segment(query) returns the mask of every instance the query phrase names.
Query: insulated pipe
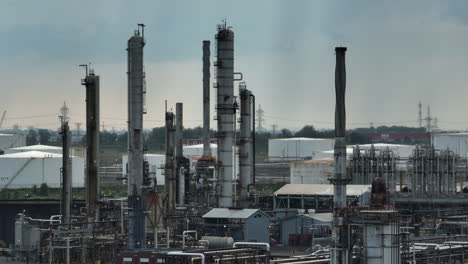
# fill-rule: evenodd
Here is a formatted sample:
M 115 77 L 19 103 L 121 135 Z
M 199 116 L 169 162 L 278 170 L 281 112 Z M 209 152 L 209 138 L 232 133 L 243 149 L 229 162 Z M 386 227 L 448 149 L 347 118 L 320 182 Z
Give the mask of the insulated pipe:
M 239 246 L 264 246 L 266 250 L 266 251 L 270 252 L 270 245 L 269 243 L 259 242 L 236 242 L 233 244 L 233 248 L 237 248 Z
M 255 185 L 256 179 L 256 130 L 255 113 L 255 95 L 251 93 L 250 95 L 252 98 L 252 153 L 253 151 L 252 162 L 253 166 L 252 173 L 252 184 Z
M 176 147 L 175 151 L 176 159 L 177 167 L 176 165 L 177 185 L 177 204 L 181 205 L 185 205 L 185 173 L 182 169 L 181 162 L 183 158 L 183 103 L 176 103 L 176 120 L 175 137 Z
M 346 264 L 350 263 L 350 256 L 347 243 L 348 239 L 347 228 L 348 230 L 347 224 L 343 215 L 342 209 L 346 208 L 346 187 L 347 181 L 346 176 L 346 141 L 345 137 L 346 129 L 345 99 L 346 81 L 345 54 L 347 49 L 344 47 L 335 47 L 336 57 L 335 82 L 336 101 L 335 112 L 335 145 L 334 149 L 335 167 L 335 176 L 332 181 L 334 185 L 334 230 L 333 234 L 334 242 L 334 247 L 332 253 L 332 263 L 337 264 Z
M 94 221 L 99 219 L 99 207 L 98 203 L 99 183 L 99 168 L 100 160 L 99 155 L 100 137 L 99 133 L 100 113 L 100 77 L 90 70 L 88 75 L 88 69 L 87 71 L 87 75 L 82 81 L 82 85 L 86 86 L 86 141 L 87 145 L 86 152 L 86 174 L 85 178 L 86 190 L 86 202 L 88 221 Z
M 201 259 L 201 264 L 205 264 L 205 255 L 201 253 L 186 253 L 178 251 L 173 251 L 166 254 L 169 256 L 191 256 L 200 257 Z
M 233 206 L 233 147 L 235 110 L 234 99 L 234 32 L 223 24 L 218 29 L 216 36 L 217 44 L 217 60 L 216 64 L 217 70 L 216 78 L 217 96 L 217 118 L 218 164 L 218 179 L 220 187 L 217 194 L 219 198 L 218 203 L 220 208 L 228 208 Z
M 62 126 L 61 132 L 62 136 L 62 198 L 61 196 L 62 202 L 62 209 L 63 219 L 64 223 L 69 223 L 71 216 L 72 192 L 72 163 L 70 157 L 71 134 L 68 123 L 67 121 L 63 121 Z
M 166 147 L 165 172 L 165 188 L 168 196 L 167 203 L 167 214 L 171 214 L 175 211 L 176 195 L 176 180 L 175 176 L 176 172 L 175 165 L 176 161 L 175 156 L 175 137 L 174 118 L 174 114 L 171 112 L 166 112 L 165 122 L 166 126 L 166 133 L 165 137 Z
M 210 122 L 210 83 L 209 85 L 210 79 L 210 41 L 206 40 L 203 43 L 203 156 L 207 157 L 211 155 L 211 151 Z
M 128 73 L 127 71 L 128 79 L 128 175 L 127 179 L 128 191 L 128 205 L 129 209 L 128 222 L 128 249 L 131 250 L 142 248 L 145 237 L 145 221 L 146 199 L 142 191 L 143 181 L 144 152 L 143 145 L 143 114 L 145 113 L 144 106 L 145 84 L 145 76 L 143 66 L 143 49 L 145 45 L 145 41 L 139 30 L 128 40 Z
M 251 118 L 252 120 L 251 91 L 246 88 L 245 82 L 241 82 L 239 85 L 240 105 L 240 129 L 239 152 L 239 164 L 240 202 L 241 207 L 244 208 L 248 207 L 249 203 L 249 188 L 252 184 L 253 180 L 252 169 L 253 162 L 252 133 L 252 125 Z

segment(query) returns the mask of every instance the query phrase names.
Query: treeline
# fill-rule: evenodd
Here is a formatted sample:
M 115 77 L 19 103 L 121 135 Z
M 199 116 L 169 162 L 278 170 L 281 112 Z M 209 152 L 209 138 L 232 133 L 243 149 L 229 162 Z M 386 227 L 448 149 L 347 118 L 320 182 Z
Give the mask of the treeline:
M 296 137 L 319 138 L 334 138 L 334 130 L 317 130 L 311 125 L 306 125 L 301 129 L 294 132 L 288 129 L 282 129 L 275 133 L 268 131 L 264 131 L 256 132 L 256 154 L 260 156 L 266 156 L 268 151 L 268 140 L 272 138 L 287 138 Z M 375 133 L 415 132 L 425 132 L 425 128 L 419 128 L 399 126 L 380 126 L 375 128 L 359 128 L 348 131 L 347 140 L 349 144 L 365 144 L 370 143 L 370 139 L 366 134 Z M 127 132 L 105 131 L 100 133 L 100 143 L 102 151 L 123 152 L 127 151 Z M 61 138 L 57 132 L 45 129 L 29 129 L 27 137 L 27 145 L 41 144 L 48 145 L 61 145 Z M 165 140 L 165 127 L 157 127 L 150 130 L 146 130 L 144 134 L 144 146 L 146 151 L 153 152 L 164 152 Z M 203 131 L 202 127 L 196 127 L 194 128 L 188 128 L 184 129 L 184 139 L 201 139 L 203 135 Z M 75 132 L 73 144 L 79 146 L 86 146 L 86 136 L 77 137 Z M 215 137 L 215 131 L 211 129 L 211 137 Z

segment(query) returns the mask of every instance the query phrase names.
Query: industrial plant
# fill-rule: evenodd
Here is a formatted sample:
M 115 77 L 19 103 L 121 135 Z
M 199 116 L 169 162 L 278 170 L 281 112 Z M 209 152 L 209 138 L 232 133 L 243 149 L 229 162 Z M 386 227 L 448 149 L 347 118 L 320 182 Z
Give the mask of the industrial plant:
M 373 142 L 366 144 L 350 144 L 346 127 L 346 63 L 347 47 L 330 47 L 330 61 L 335 55 L 335 104 L 328 106 L 335 111 L 334 136 L 326 138 L 292 137 L 270 139 L 268 143 L 268 158 L 260 161 L 256 156 L 257 114 L 255 88 L 248 85 L 247 76 L 254 73 L 241 72 L 236 68 L 235 31 L 224 22 L 217 27 L 212 40 L 200 40 L 199 51 L 201 70 L 198 90 L 203 136 L 191 145 L 184 134 L 184 102 L 167 102 L 157 114 L 164 120 L 164 153 L 150 153 L 145 149 L 144 116 L 151 101 L 145 99 L 147 90 L 159 88 L 146 86 L 145 51 L 147 47 L 144 24 L 140 24 L 127 41 L 127 147 L 124 155 L 112 166 L 103 166 L 104 152 L 101 143 L 100 78 L 98 65 L 95 70 L 88 64 L 79 65 L 84 72 L 82 80 L 76 80 L 85 90 L 87 98 L 81 98 L 86 110 L 86 148 L 80 149 L 72 146 L 72 136 L 65 104 L 61 113 L 59 134 L 61 146 L 27 145 L 24 138 L 2 139 L 0 194 L 7 189 L 34 188 L 44 185 L 60 189 L 57 199 L 15 201 L 0 198 L 0 204 L 6 213 L 0 218 L 5 241 L 0 252 L 9 263 L 114 263 L 118 264 L 159 263 L 231 264 L 238 263 L 302 263 L 371 264 L 468 263 L 468 164 L 465 134 L 433 133 L 425 144 L 392 144 Z M 269 193 L 260 187 L 262 183 L 279 181 L 283 173 L 287 175 L 286 183 Z M 101 191 L 109 182 L 126 188 L 126 195 L 111 194 Z M 217 125 L 213 138 L 209 122 L 214 118 Z M 75 191 L 79 188 L 85 191 L 82 200 Z M 215 102 L 215 109 L 210 109 L 211 102 Z M 209 94 L 212 87 L 217 94 Z

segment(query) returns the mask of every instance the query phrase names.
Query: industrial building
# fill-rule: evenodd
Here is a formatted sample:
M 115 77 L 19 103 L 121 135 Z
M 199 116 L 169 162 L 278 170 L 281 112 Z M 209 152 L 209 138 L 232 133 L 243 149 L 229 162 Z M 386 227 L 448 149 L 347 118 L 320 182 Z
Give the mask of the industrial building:
M 399 155 L 402 159 L 406 159 L 410 157 L 412 153 L 415 148 L 415 145 L 390 144 L 386 143 L 375 143 L 373 144 L 351 145 L 347 145 L 346 151 L 347 157 L 352 156 L 354 148 L 358 146 L 361 150 L 368 150 L 372 148 L 376 150 L 386 150 L 386 149 L 390 150 L 395 154 Z M 317 153 L 313 159 L 333 158 L 333 149 L 331 149 Z
M 329 150 L 333 149 L 334 143 L 334 139 L 316 138 L 277 138 L 273 139 L 269 139 L 268 144 L 268 159 L 271 161 L 291 161 L 305 159 L 311 159 L 315 158 L 316 154 L 320 152 Z
M 329 184 L 286 184 L 274 193 L 274 208 L 284 208 L 307 209 L 312 209 L 326 211 L 332 210 L 333 206 L 333 195 L 334 197 L 333 185 Z M 355 204 L 355 206 L 363 206 L 369 203 L 370 191 L 370 185 L 348 185 L 346 190 L 347 198 L 347 205 Z
M 62 154 L 36 151 L 28 151 L 26 152 L 22 152 L 0 155 L 0 167 L 2 168 L 0 172 L 0 189 L 9 188 L 9 189 L 22 188 L 31 188 L 34 186 L 39 187 L 42 183 L 47 184 L 48 187 L 57 188 L 61 188 L 61 178 Z M 84 159 L 79 157 L 71 157 L 72 163 L 73 185 L 75 187 L 84 187 Z
M 203 215 L 204 222 L 205 234 L 209 236 L 221 236 L 219 237 L 231 236 L 236 241 L 262 242 L 269 243 L 270 239 L 269 228 L 270 216 L 258 209 L 239 209 L 215 208 Z
M 164 185 L 165 181 L 162 169 L 165 163 L 165 155 L 157 154 L 144 154 L 144 160 L 148 162 L 148 167 L 151 177 L 156 178 L 156 181 L 157 185 Z M 125 177 L 128 175 L 128 155 L 123 155 L 122 158 L 122 177 L 126 178 Z
M 62 148 L 57 146 L 52 146 L 46 145 L 39 144 L 35 145 L 25 146 L 12 148 L 5 150 L 5 154 L 9 154 L 21 152 L 36 151 L 46 152 L 60 154 L 62 153 Z

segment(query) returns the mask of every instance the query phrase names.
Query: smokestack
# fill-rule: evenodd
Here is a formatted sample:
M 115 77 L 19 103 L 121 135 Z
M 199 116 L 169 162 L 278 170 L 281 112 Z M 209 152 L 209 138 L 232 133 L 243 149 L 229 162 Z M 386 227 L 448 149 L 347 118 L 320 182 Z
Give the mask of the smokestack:
M 334 185 L 334 232 L 333 236 L 335 244 L 333 252 L 332 263 L 337 264 L 350 263 L 350 256 L 347 241 L 347 227 L 346 218 L 344 217 L 343 210 L 347 206 L 346 201 L 346 184 L 349 182 L 346 173 L 346 139 L 345 137 L 346 129 L 345 97 L 346 83 L 345 54 L 347 49 L 344 47 L 338 47 L 335 49 L 336 55 L 335 84 L 336 99 L 335 118 L 335 145 L 334 149 L 335 165 L 335 176 L 332 182 Z
M 177 202 L 179 205 L 183 205 L 185 200 L 185 174 L 183 170 L 181 165 L 183 158 L 183 103 L 176 103 L 176 128 L 175 132 L 176 148 L 176 152 L 177 170 L 176 174 L 178 178 L 177 179 Z
M 88 222 L 93 222 L 99 219 L 98 195 L 99 193 L 99 166 L 100 162 L 99 153 L 99 133 L 100 111 L 100 80 L 99 76 L 94 74 L 95 73 L 91 70 L 82 81 L 82 85 L 85 85 L 86 89 L 86 138 L 87 142 L 86 163 L 86 199 L 88 218 Z
M 239 154 L 239 165 L 240 169 L 239 173 L 240 185 L 240 205 L 244 208 L 249 206 L 249 189 L 253 183 L 253 159 L 252 128 L 252 92 L 246 88 L 245 82 L 241 82 L 239 85 L 240 105 L 240 131 Z
M 167 213 L 171 214 L 175 211 L 176 193 L 176 182 L 175 173 L 176 175 L 175 166 L 176 161 L 175 156 L 175 137 L 174 118 L 174 114 L 171 112 L 166 112 L 165 119 L 166 132 L 165 135 L 166 152 L 165 169 L 165 188 L 168 196 L 167 203 Z
M 72 194 L 72 165 L 69 153 L 69 149 L 71 144 L 71 131 L 70 133 L 68 122 L 64 121 L 66 122 L 62 122 L 61 134 L 62 136 L 62 198 L 62 218 L 64 223 L 66 224 L 70 223 L 71 212 Z
M 233 206 L 233 142 L 235 117 L 234 94 L 234 35 L 233 31 L 228 28 L 224 25 L 218 27 L 216 36 L 217 44 L 217 59 L 216 63 L 217 71 L 216 75 L 217 79 L 216 83 L 217 87 L 217 122 L 218 126 L 217 130 L 218 154 L 218 180 L 220 184 L 220 189 L 218 192 L 218 203 L 220 208 L 228 208 Z
M 211 145 L 210 128 L 210 83 L 209 85 L 210 79 L 210 41 L 206 40 L 203 43 L 203 156 L 207 157 L 211 155 L 211 150 L 210 143 Z
M 128 136 L 128 205 L 129 209 L 128 224 L 128 246 L 129 250 L 137 249 L 142 247 L 145 236 L 145 219 L 146 201 L 142 191 L 143 181 L 144 151 L 143 148 L 143 125 L 144 103 L 145 86 L 143 64 L 143 49 L 145 45 L 145 41 L 139 29 L 128 41 Z M 143 28 L 143 25 L 138 26 Z

